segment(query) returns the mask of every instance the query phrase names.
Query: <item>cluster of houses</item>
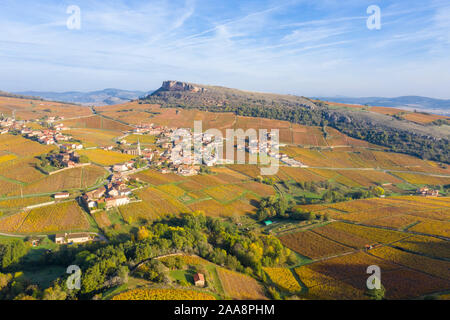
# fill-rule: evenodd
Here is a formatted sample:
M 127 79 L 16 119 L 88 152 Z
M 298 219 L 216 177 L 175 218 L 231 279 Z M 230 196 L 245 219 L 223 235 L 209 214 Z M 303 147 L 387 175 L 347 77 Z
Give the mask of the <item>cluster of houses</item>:
M 33 130 L 29 128 L 25 128 L 20 131 L 21 134 L 30 139 L 36 140 L 40 143 L 45 145 L 49 145 L 60 144 L 71 140 L 70 136 L 62 134 L 62 131 L 67 130 L 61 123 L 51 129 Z
M 75 150 L 71 150 L 66 152 L 62 151 L 61 152 L 57 154 L 52 154 L 49 159 L 53 162 L 57 162 L 61 164 L 63 167 L 68 168 L 75 168 L 83 164 L 78 163 L 80 162 L 80 156 Z
M 424 196 L 431 197 L 438 197 L 439 195 L 439 190 L 434 190 L 427 187 L 422 187 L 417 190 L 417 194 Z
M 132 130 L 131 133 L 138 134 L 144 134 L 158 136 L 166 132 L 169 132 L 170 130 L 169 128 L 160 126 L 157 126 L 153 124 L 141 124 Z
M 134 169 L 134 167 L 135 161 L 131 160 L 121 164 L 117 164 L 112 166 L 112 171 L 116 173 L 124 173 L 129 172 L 129 171 Z
M 26 122 L 27 121 L 17 121 L 13 118 L 9 117 L 4 117 L 2 113 L 2 115 L 0 123 L 0 127 L 1 129 L 0 134 L 5 134 L 11 131 L 18 131 L 22 129 Z
M 119 143 L 128 147 L 123 148 L 123 153 L 139 156 L 148 161 L 151 166 L 158 167 L 163 174 L 171 172 L 184 176 L 190 176 L 197 175 L 200 170 L 199 163 L 209 167 L 224 164 L 234 164 L 234 159 L 222 159 L 216 154 L 216 150 L 223 150 L 225 138 L 217 137 L 209 133 L 193 133 L 191 129 L 178 130 L 178 128 L 172 128 L 157 126 L 150 124 L 141 124 L 128 133 L 140 135 L 154 135 L 158 137 L 156 143 L 160 149 L 152 150 L 148 148 L 142 150 L 138 139 L 137 147 L 131 147 L 124 138 Z M 246 151 L 252 155 L 264 153 L 271 157 L 277 158 L 286 165 L 293 167 L 307 167 L 302 163 L 278 152 L 279 146 L 278 139 L 275 139 L 275 132 L 268 132 L 264 144 L 255 138 L 250 138 L 245 144 L 238 144 L 237 151 Z M 117 166 L 124 169 L 116 171 L 126 171 L 126 164 Z M 194 145 L 194 152 L 192 154 L 191 145 Z
M 54 127 L 40 130 L 34 130 L 27 126 L 28 121 L 24 120 L 15 120 L 12 118 L 4 118 L 0 122 L 0 134 L 5 134 L 9 132 L 17 132 L 21 134 L 26 138 L 34 140 L 42 144 L 47 145 L 59 145 L 60 147 L 64 146 L 67 150 L 75 149 L 79 150 L 84 147 L 80 144 L 63 144 L 69 141 L 73 138 L 72 137 L 61 132 L 69 129 L 62 124 L 57 124 L 52 126 Z
M 86 193 L 81 197 L 81 200 L 87 209 L 91 212 L 100 209 L 109 209 L 129 204 L 131 202 L 129 197 L 132 193 L 127 184 L 128 178 L 119 173 L 116 173 L 112 175 L 110 182 L 107 185 Z

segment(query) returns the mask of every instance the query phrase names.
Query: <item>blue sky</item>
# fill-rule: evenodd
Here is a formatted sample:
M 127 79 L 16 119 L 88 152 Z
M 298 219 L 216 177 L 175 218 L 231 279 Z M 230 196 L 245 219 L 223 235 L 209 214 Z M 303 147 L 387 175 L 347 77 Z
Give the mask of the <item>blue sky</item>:
M 197 83 L 220 85 L 249 90 L 296 94 L 308 96 L 384 96 L 419 95 L 450 99 L 450 4 L 448 0 L 369 1 L 295 0 L 288 1 L 262 0 L 223 0 L 219 1 L 191 0 L 116 0 L 112 1 L 80 0 L 2 0 L 0 14 L 0 90 L 11 91 L 37 90 L 44 91 L 94 90 L 112 87 L 126 89 L 149 90 L 158 88 L 163 80 L 179 80 Z M 69 16 L 66 12 L 69 5 L 77 5 L 81 10 L 81 30 L 69 30 L 65 24 Z M 370 15 L 366 11 L 371 4 L 381 7 L 381 30 L 369 30 L 365 23 Z

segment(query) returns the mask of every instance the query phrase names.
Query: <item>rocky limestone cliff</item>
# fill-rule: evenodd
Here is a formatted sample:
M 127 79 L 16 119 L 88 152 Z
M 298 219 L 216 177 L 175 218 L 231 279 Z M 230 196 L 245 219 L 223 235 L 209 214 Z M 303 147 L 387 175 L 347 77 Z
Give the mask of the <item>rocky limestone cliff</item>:
M 194 85 L 188 83 L 177 81 L 164 81 L 162 87 L 163 90 L 168 91 L 179 91 L 200 92 L 204 92 L 207 90 L 204 88 L 198 87 Z

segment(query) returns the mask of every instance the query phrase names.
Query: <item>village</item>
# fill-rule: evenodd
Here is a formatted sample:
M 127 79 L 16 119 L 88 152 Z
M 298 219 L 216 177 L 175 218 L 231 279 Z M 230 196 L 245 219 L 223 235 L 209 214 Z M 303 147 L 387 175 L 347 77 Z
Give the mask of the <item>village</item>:
M 170 128 L 151 124 L 142 124 L 126 132 L 115 142 L 117 144 L 99 148 L 108 151 L 118 152 L 137 157 L 132 160 L 122 163 L 115 164 L 107 168 L 110 173 L 105 184 L 93 190 L 83 193 L 77 198 L 79 203 L 87 212 L 92 213 L 103 210 L 109 210 L 141 200 L 133 197 L 132 187 L 129 176 L 138 171 L 153 168 L 163 174 L 171 173 L 183 176 L 192 176 L 204 173 L 206 167 L 236 163 L 233 159 L 219 158 L 218 150 L 223 150 L 225 138 L 217 137 L 208 133 L 193 133 L 191 129 Z M 50 175 L 60 171 L 92 164 L 86 156 L 81 156 L 77 151 L 83 150 L 84 146 L 70 135 L 63 132 L 71 130 L 60 122 L 64 118 L 49 117 L 44 120 L 16 120 L 14 116 L 10 118 L 0 117 L 1 134 L 10 133 L 19 135 L 44 145 L 55 145 L 58 149 L 48 154 L 39 156 L 41 160 L 40 169 Z M 288 157 L 287 155 L 278 153 L 279 144 L 274 137 L 274 133 L 269 132 L 265 138 L 265 144 L 254 138 L 249 138 L 235 146 L 236 150 L 255 156 L 262 153 L 281 161 L 284 165 L 294 167 L 306 167 L 300 162 Z M 62 244 L 82 243 L 94 240 L 95 237 L 87 233 L 78 233 L 68 234 L 56 234 L 55 243 Z M 155 142 L 151 147 L 147 146 L 142 147 L 139 136 L 155 136 Z M 73 196 L 68 192 L 60 192 L 53 195 L 55 201 L 63 201 Z M 138 136 L 137 143 L 130 143 L 126 140 L 129 135 Z M 32 122 L 41 125 L 42 129 L 32 129 Z

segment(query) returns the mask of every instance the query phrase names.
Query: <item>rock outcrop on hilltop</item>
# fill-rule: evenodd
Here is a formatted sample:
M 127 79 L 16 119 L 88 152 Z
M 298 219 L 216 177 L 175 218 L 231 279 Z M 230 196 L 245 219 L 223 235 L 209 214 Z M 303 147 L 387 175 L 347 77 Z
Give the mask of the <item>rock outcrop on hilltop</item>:
M 185 82 L 175 81 L 164 81 L 162 87 L 160 87 L 164 90 L 169 91 L 180 91 L 199 92 L 205 92 L 206 90 L 205 88 L 199 87 Z

